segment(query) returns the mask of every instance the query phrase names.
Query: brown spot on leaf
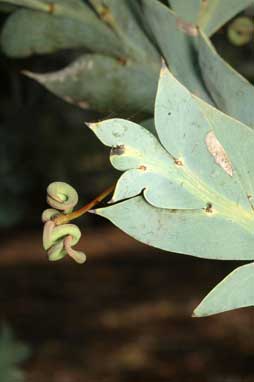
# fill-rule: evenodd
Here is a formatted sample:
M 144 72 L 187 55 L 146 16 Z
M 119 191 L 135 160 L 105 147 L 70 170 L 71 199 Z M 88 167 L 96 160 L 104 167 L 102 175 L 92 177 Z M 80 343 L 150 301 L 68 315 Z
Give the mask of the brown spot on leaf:
M 49 13 L 52 14 L 55 12 L 55 4 L 53 3 L 49 3 L 48 8 Z
M 207 203 L 205 210 L 207 213 L 212 213 L 213 212 L 212 208 L 212 204 L 211 203 Z
M 99 14 L 101 19 L 113 29 L 115 29 L 115 23 L 113 15 L 109 7 L 104 4 L 101 6 L 97 6 L 97 10 Z
M 77 104 L 80 108 L 85 109 L 89 109 L 90 108 L 90 104 L 86 101 L 78 101 Z
M 127 63 L 127 59 L 123 57 L 118 57 L 117 62 L 122 65 L 125 66 Z
M 147 168 L 145 165 L 141 165 L 137 168 L 140 170 L 141 170 L 145 171 Z
M 114 155 L 122 155 L 125 151 L 125 146 L 123 145 L 118 145 L 116 146 L 111 149 L 111 153 L 109 154 Z
M 63 96 L 63 99 L 67 102 L 73 104 L 74 104 L 75 100 L 74 102 L 74 99 L 69 96 Z
M 177 28 L 178 29 L 182 31 L 188 35 L 196 37 L 197 35 L 198 37 L 198 29 L 195 25 L 184 20 L 178 17 L 176 20 L 176 24 Z
M 183 162 L 181 160 L 177 159 L 175 159 L 175 164 L 178 166 L 183 166 Z
M 44 74 L 35 73 L 28 71 L 22 71 L 23 74 L 30 78 L 34 79 L 42 84 L 48 84 L 56 82 L 59 83 L 63 83 L 67 80 L 72 80 L 70 81 L 76 82 L 80 80 L 80 76 L 82 72 L 88 71 L 93 69 L 93 60 L 89 59 L 88 61 L 81 57 L 74 62 L 63 69 L 53 72 L 44 73 Z
M 228 175 L 233 176 L 233 169 L 232 164 L 223 147 L 218 140 L 215 135 L 212 131 L 207 134 L 205 141 L 208 149 L 208 150 L 213 157 L 214 157 L 215 161 Z

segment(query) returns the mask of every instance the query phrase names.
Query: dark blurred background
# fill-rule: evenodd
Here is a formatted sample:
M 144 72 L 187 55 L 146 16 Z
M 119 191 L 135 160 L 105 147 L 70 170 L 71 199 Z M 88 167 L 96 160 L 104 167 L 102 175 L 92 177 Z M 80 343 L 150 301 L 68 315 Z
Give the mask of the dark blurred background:
M 78 51 L 63 51 L 53 55 L 37 56 L 22 60 L 9 59 L 1 53 L 0 60 L 0 76 L 1 80 L 0 99 L 0 212 L 1 257 L 0 319 L 10 325 L 19 339 L 28 344 L 32 354 L 23 365 L 27 382 L 162 382 L 166 381 L 221 382 L 254 382 L 254 313 L 252 309 L 240 310 L 202 319 L 191 318 L 191 312 L 205 294 L 219 281 L 236 266 L 235 262 L 217 262 L 164 253 L 136 242 L 122 233 L 108 222 L 89 215 L 79 223 L 84 235 L 78 247 L 87 252 L 88 262 L 81 266 L 74 264 L 68 259 L 55 263 L 49 263 L 41 247 L 41 230 L 40 214 L 45 207 L 46 186 L 52 181 L 59 180 L 70 183 L 78 190 L 83 203 L 87 202 L 112 183 L 118 173 L 111 168 L 108 159 L 108 151 L 85 126 L 83 122 L 111 116 L 85 111 L 64 102 L 48 92 L 38 84 L 22 75 L 20 70 L 48 71 L 63 67 L 77 55 Z M 254 81 L 254 41 L 242 47 L 233 46 L 227 39 L 226 26 L 213 36 L 213 42 L 222 56 L 251 81 Z M 1 24 L 7 16 L 1 15 Z

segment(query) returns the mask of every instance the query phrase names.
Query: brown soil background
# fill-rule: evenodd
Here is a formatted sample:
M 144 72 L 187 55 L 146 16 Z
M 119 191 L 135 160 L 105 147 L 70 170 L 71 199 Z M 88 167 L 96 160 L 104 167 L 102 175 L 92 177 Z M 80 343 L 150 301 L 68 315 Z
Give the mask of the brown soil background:
M 75 264 L 69 259 L 54 263 L 49 263 L 41 247 L 40 232 L 27 232 L 12 234 L 11 241 L 7 234 L 2 238 L 0 263 L 1 271 L 0 300 L 1 304 L 0 319 L 8 322 L 18 338 L 29 344 L 33 354 L 23 367 L 27 382 L 231 382 L 254 382 L 254 310 L 249 308 L 201 319 L 190 318 L 192 311 L 205 294 L 220 280 L 239 264 L 232 262 L 210 261 L 162 252 L 138 243 L 115 228 L 97 228 L 84 234 L 79 246 L 87 253 L 88 261 L 82 266 Z

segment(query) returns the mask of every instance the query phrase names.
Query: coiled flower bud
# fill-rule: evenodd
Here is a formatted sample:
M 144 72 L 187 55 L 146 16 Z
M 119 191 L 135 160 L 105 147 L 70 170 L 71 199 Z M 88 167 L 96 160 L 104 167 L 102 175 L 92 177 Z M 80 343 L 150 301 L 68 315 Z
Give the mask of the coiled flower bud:
M 72 247 L 77 244 L 81 236 L 80 228 L 73 224 L 64 224 L 56 225 L 54 220 L 58 215 L 71 213 L 73 209 L 78 202 L 78 194 L 74 188 L 66 183 L 62 182 L 52 182 L 47 189 L 47 202 L 52 208 L 45 210 L 42 215 L 42 221 L 44 222 L 43 239 L 43 247 L 47 252 L 50 261 L 55 261 L 60 259 L 67 255 L 71 256 L 76 262 L 81 263 L 85 262 L 87 256 L 82 252 L 74 250 Z

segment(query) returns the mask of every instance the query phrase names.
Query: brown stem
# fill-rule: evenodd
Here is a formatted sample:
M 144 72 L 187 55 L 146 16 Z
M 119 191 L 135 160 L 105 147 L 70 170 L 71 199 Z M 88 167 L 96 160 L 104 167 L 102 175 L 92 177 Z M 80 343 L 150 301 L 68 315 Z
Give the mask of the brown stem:
M 100 202 L 105 199 L 108 195 L 112 193 L 115 187 L 115 184 L 114 184 L 108 188 L 87 204 L 78 210 L 72 212 L 68 214 L 62 214 L 55 216 L 57 217 L 52 218 L 52 220 L 55 224 L 56 225 L 61 225 L 69 222 L 83 215 L 91 209 Z

